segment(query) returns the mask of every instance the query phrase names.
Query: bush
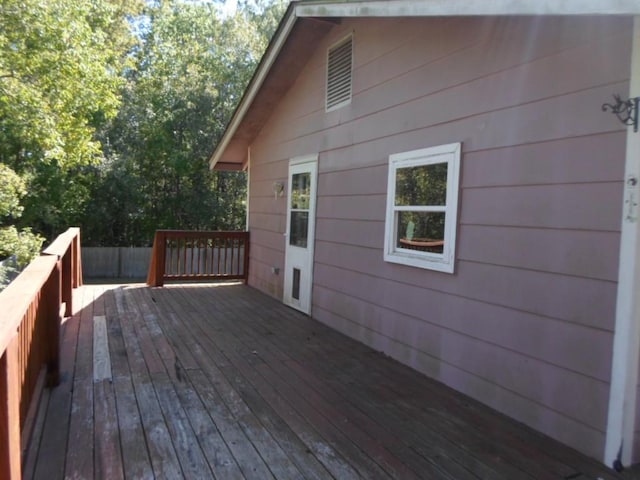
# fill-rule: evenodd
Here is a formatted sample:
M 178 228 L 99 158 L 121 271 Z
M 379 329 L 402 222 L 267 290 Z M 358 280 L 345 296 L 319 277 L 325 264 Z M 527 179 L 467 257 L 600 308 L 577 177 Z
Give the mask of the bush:
M 7 258 L 14 254 L 18 268 L 23 268 L 34 258 L 38 255 L 44 242 L 44 238 L 33 233 L 29 227 L 18 231 L 15 226 L 9 226 L 0 228 L 0 260 Z

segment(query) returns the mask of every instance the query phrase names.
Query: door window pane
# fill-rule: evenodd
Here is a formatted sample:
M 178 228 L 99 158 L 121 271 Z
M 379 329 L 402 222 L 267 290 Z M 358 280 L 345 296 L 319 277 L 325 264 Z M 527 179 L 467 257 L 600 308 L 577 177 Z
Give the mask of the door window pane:
M 297 209 L 308 210 L 310 206 L 310 174 L 309 172 L 292 175 L 291 202 L 291 209 Z
M 290 245 L 305 248 L 307 247 L 308 225 L 308 212 L 291 211 L 290 228 L 290 232 L 289 239 Z

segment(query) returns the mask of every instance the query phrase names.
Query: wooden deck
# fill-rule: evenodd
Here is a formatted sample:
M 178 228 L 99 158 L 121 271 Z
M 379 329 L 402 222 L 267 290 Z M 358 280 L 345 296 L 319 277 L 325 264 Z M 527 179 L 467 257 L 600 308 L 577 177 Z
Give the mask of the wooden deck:
M 244 285 L 210 286 L 185 285 L 151 289 L 141 285 L 121 286 L 83 286 L 77 293 L 82 311 L 66 321 L 62 334 L 61 384 L 43 397 L 36 433 L 26 457 L 25 479 L 143 479 L 147 478 L 188 479 L 328 479 L 377 478 L 470 480 L 565 479 L 587 480 L 624 478 L 595 462 L 323 326 Z

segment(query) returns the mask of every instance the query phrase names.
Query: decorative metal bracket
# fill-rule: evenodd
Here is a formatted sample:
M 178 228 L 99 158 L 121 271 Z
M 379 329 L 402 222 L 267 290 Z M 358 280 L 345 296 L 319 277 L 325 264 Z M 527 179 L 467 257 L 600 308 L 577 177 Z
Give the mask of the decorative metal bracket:
M 612 111 L 622 123 L 626 125 L 633 126 L 634 132 L 638 132 L 639 119 L 638 119 L 640 103 L 640 97 L 629 98 L 628 100 L 622 100 L 619 94 L 613 94 L 615 104 L 605 103 L 602 106 L 602 111 Z

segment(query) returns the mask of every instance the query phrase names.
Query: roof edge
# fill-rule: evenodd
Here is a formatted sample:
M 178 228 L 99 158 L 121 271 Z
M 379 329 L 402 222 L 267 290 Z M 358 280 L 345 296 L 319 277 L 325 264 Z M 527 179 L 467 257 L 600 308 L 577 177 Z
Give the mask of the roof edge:
M 636 0 L 561 0 L 496 0 L 424 0 L 420 1 L 410 0 L 361 0 L 340 2 L 323 0 L 307 0 L 297 4 L 296 15 L 300 17 L 380 17 L 393 16 L 397 17 L 408 16 L 480 16 L 521 15 L 640 15 L 640 3 Z

